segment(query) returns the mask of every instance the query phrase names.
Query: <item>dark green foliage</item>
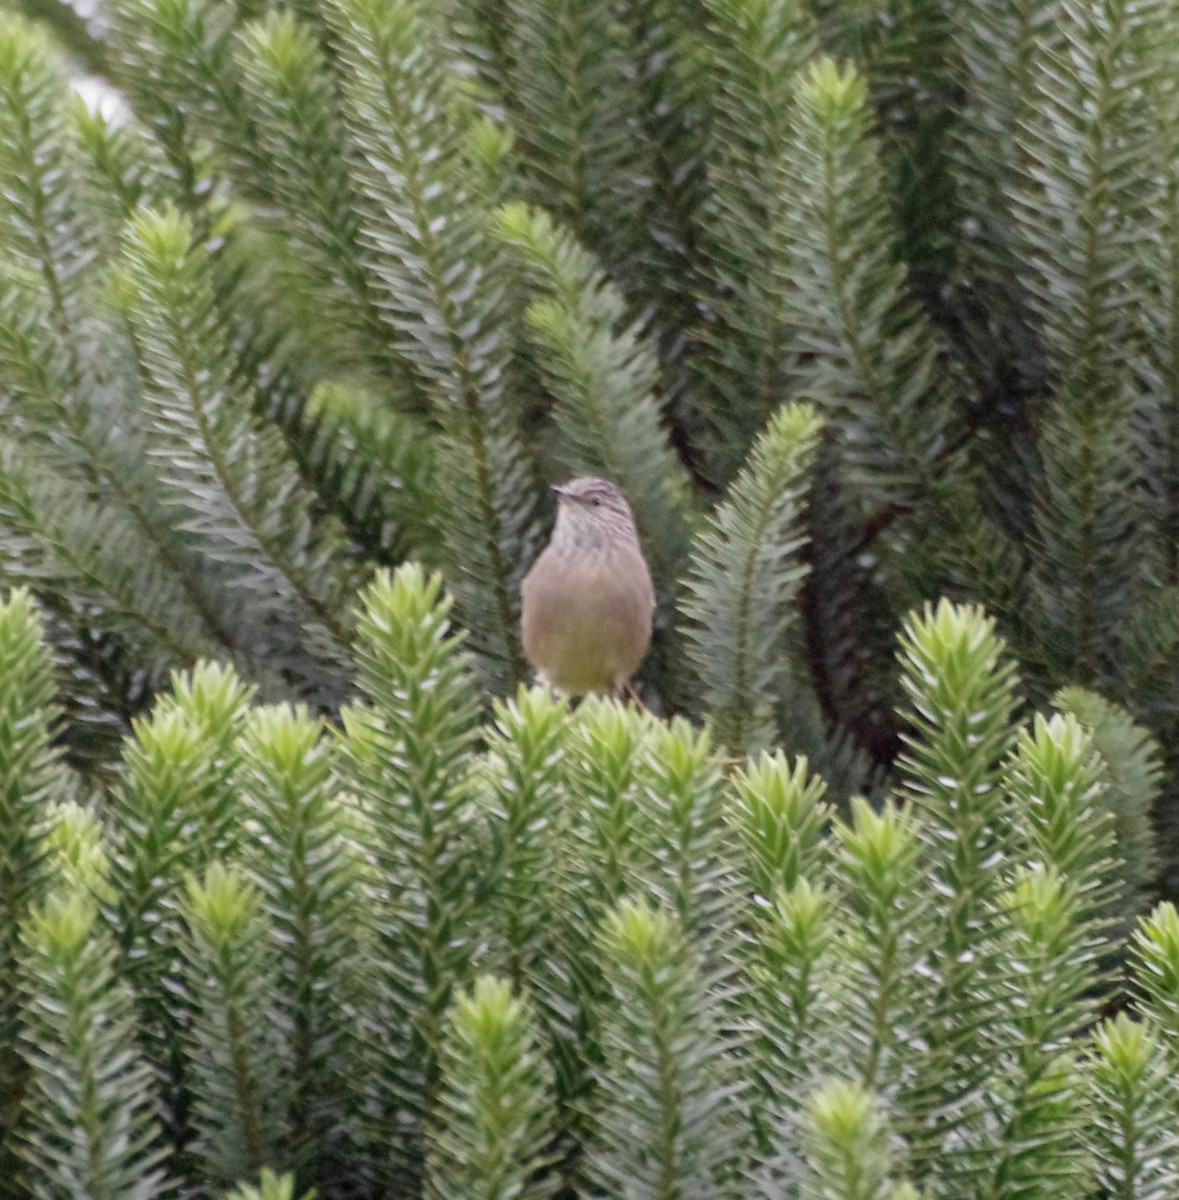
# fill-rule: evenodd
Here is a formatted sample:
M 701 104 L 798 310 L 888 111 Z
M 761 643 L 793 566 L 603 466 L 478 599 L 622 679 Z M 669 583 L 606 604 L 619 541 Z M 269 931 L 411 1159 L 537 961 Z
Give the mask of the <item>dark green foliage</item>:
M 382 345 L 388 340 L 363 264 L 356 199 L 349 175 L 342 115 L 325 58 L 312 31 L 288 12 L 275 12 L 243 28 L 238 49 L 243 88 L 259 135 L 259 145 L 268 173 L 253 185 L 264 188 L 268 202 L 283 207 L 283 223 L 310 276 L 313 296 L 335 320 L 331 335 L 344 345 L 333 348 L 342 363 L 349 361 L 343 347 L 352 347 L 359 368 L 370 362 L 374 370 L 400 383 L 399 369 Z
M 1112 820 L 1118 864 L 1119 881 L 1117 909 L 1131 919 L 1142 911 L 1150 895 L 1156 870 L 1155 841 L 1151 827 L 1151 808 L 1159 794 L 1162 772 L 1160 748 L 1146 730 L 1134 723 L 1123 709 L 1082 688 L 1063 688 L 1054 698 L 1054 706 L 1075 716 L 1089 733 L 1094 750 L 1102 757 L 1104 768 L 1099 803 Z
M 776 688 L 788 673 L 802 679 L 800 664 L 782 664 L 795 596 L 806 569 L 798 559 L 805 540 L 802 528 L 805 482 L 816 450 L 820 426 L 811 408 L 782 408 L 753 446 L 749 462 L 731 486 L 728 497 L 695 539 L 690 572 L 680 608 L 687 623 L 687 652 L 702 685 L 702 707 L 712 716 L 718 740 L 735 752 L 750 753 L 770 743 L 775 732 L 772 707 Z
M 853 69 L 842 73 L 831 60 L 822 60 L 805 72 L 797 86 L 795 128 L 790 148 L 790 168 L 802 184 L 787 219 L 796 284 L 790 314 L 810 363 L 801 372 L 801 388 L 833 420 L 847 469 L 866 505 L 904 501 L 912 489 L 937 476 L 950 432 L 951 399 L 945 378 L 937 371 L 938 342 L 913 301 L 905 296 L 906 272 L 898 252 L 895 227 L 887 205 L 866 102 L 866 83 Z
M 75 305 L 91 248 L 74 192 L 77 174 L 66 144 L 63 112 L 64 82 L 55 70 L 48 44 L 36 30 L 14 20 L 6 29 L 0 52 L 3 70 L 0 98 L 4 113 L 3 136 L 0 140 L 0 167 L 6 182 L 2 213 L 5 246 L 12 257 L 8 267 L 38 273 L 45 287 L 51 310 L 50 320 L 55 336 L 65 341 L 75 329 L 78 313 Z M 78 381 L 77 346 L 62 345 L 74 380 Z
M 1039 318 L 1054 395 L 1043 420 L 1038 447 L 1045 468 L 1035 510 L 1039 549 L 1035 565 L 1036 594 L 1045 622 L 1044 646 L 1059 647 L 1080 683 L 1105 680 L 1113 670 L 1120 626 L 1138 576 L 1131 563 L 1147 550 L 1133 493 L 1140 463 L 1135 452 L 1133 425 L 1137 403 L 1133 370 L 1147 326 L 1137 262 L 1124 256 L 1128 242 L 1155 237 L 1148 182 L 1138 164 L 1154 157 L 1156 140 L 1143 78 L 1166 30 L 1162 4 L 1131 7 L 1117 2 L 1100 16 L 1083 5 L 1062 4 L 1057 19 L 1064 45 L 1058 57 L 1040 51 L 1024 138 L 1025 150 L 1042 164 L 1022 181 L 1023 193 L 1014 209 L 1021 246 L 1033 266 L 1027 276 L 1032 305 Z
M 155 452 L 170 462 L 171 502 L 184 510 L 183 525 L 205 555 L 226 571 L 240 595 L 241 610 L 229 610 L 237 621 L 252 623 L 251 640 L 277 668 L 294 673 L 300 660 L 300 631 L 324 658 L 337 657 L 348 632 L 340 613 L 340 600 L 351 592 L 340 561 L 339 537 L 327 522 L 312 523 L 308 496 L 303 494 L 274 429 L 251 423 L 249 401 L 235 394 L 230 372 L 208 371 L 206 361 L 229 363 L 229 348 L 212 315 L 213 295 L 192 248 L 191 227 L 173 211 L 146 214 L 133 221 L 125 247 L 128 316 L 147 376 L 146 399 L 157 440 Z M 312 679 L 305 686 L 329 692 L 331 685 Z
M 1176 559 L 1172 541 L 1167 535 L 1165 525 L 1174 497 L 1174 472 L 1175 430 L 1172 402 L 1177 381 L 1176 343 L 1179 291 L 1176 253 L 1179 230 L 1179 179 L 1171 153 L 1179 142 L 1179 110 L 1173 77 L 1168 71 L 1151 70 L 1165 46 L 1147 47 L 1139 37 L 1136 48 L 1148 70 L 1141 82 L 1163 174 L 1149 194 L 1156 211 L 1158 257 L 1151 266 L 1151 290 L 1155 303 L 1148 314 L 1152 324 L 1147 349 L 1145 412 L 1156 438 L 1143 442 L 1143 450 L 1150 458 L 1146 481 L 1149 505 L 1152 510 L 1152 533 L 1164 552 L 1167 583 L 1175 582 Z M 1150 31 L 1169 38 L 1177 28 L 1174 8 L 1165 5 L 1160 11 L 1152 11 L 1153 24 Z
M 633 121 L 637 96 L 625 10 L 599 0 L 575 0 L 559 9 L 522 0 L 506 0 L 496 25 L 503 42 L 500 67 L 504 72 L 502 96 L 509 118 L 518 129 L 525 195 L 548 206 L 556 219 L 568 225 L 612 266 L 619 266 L 642 247 L 636 242 L 635 195 L 645 166 Z M 621 213 L 626 213 L 624 229 L 616 227 Z
M 516 627 L 521 559 L 534 546 L 532 494 L 528 466 L 518 439 L 515 410 L 508 403 L 513 330 L 492 255 L 481 253 L 479 215 L 459 139 L 463 125 L 458 99 L 422 7 L 414 0 L 387 6 L 341 0 L 326 7 L 351 71 L 345 90 L 345 117 L 363 163 L 357 179 L 363 196 L 362 229 L 377 301 L 390 333 L 430 399 L 440 434 L 440 485 L 453 503 L 446 530 L 453 583 L 466 611 L 487 613 L 486 600 L 492 598 L 493 623 L 472 622 L 478 647 L 486 654 L 491 679 L 501 687 L 523 674 Z
M 796 127 L 790 150 L 791 169 L 803 183 L 787 221 L 791 236 L 796 287 L 791 297 L 791 316 L 805 358 L 798 371 L 799 390 L 827 416 L 835 437 L 836 461 L 863 520 L 881 528 L 880 553 L 889 570 L 887 585 L 903 605 L 928 595 L 934 579 L 944 588 L 961 585 L 990 601 L 1007 602 L 1005 546 L 981 511 L 969 467 L 961 452 L 956 403 L 959 381 L 942 340 L 910 292 L 895 219 L 887 204 L 879 148 L 872 136 L 866 81 L 851 68 L 844 71 L 825 58 L 804 73 L 798 85 Z M 904 515 L 916 505 L 922 524 L 910 525 Z
M 688 484 L 661 425 L 657 398 L 658 360 L 638 328 L 628 324 L 625 298 L 610 284 L 593 258 L 544 214 L 516 205 L 501 210 L 497 225 L 504 239 L 518 249 L 540 294 L 526 310 L 525 323 L 537 350 L 542 378 L 555 398 L 553 419 L 562 442 L 561 465 L 569 475 L 600 474 L 616 481 L 628 495 L 642 539 L 646 543 L 661 592 L 669 589 L 684 552 L 684 506 Z
M 0 464 L 0 513 L 16 577 L 42 581 L 60 609 L 66 592 L 86 600 L 94 624 L 130 639 L 139 670 L 191 660 L 201 651 L 229 645 L 207 591 L 181 545 L 176 544 L 156 486 L 145 471 L 139 434 L 127 426 L 119 335 L 95 308 L 94 229 L 83 209 L 83 167 L 72 155 L 65 89 L 40 41 L 16 23 L 6 30 L 0 52 L 6 62 L 0 94 L 7 111 L 0 164 L 7 200 L 2 228 L 7 264 L 0 286 L 0 354 L 13 411 Z M 145 542 L 155 553 L 142 554 Z
M 1021 185 L 1023 125 L 1035 105 L 1033 68 L 1060 51 L 1057 5 L 1036 0 L 1015 0 L 1011 3 L 964 6 L 955 11 L 952 34 L 962 66 L 963 115 L 956 125 L 951 147 L 961 216 L 959 253 L 973 296 L 974 313 L 986 319 L 973 321 L 964 333 L 972 368 L 999 402 L 1007 421 L 1018 419 L 1022 388 L 1042 386 L 1045 369 L 1041 347 L 1032 320 L 1025 272 L 1021 270 L 1019 235 L 1010 218 L 1010 194 Z
M 347 529 L 378 552 L 378 557 L 400 557 L 402 550 L 425 562 L 434 563 L 443 558 L 438 529 L 440 501 L 434 490 L 436 463 L 432 443 L 422 421 L 411 414 L 403 414 L 382 403 L 377 392 L 326 383 L 314 391 L 304 412 L 307 462 L 320 476 L 332 479 Z
M 755 434 L 794 388 L 798 349 L 792 327 L 794 251 L 785 218 L 793 202 L 794 183 L 788 149 L 797 112 L 794 100 L 797 73 L 814 52 L 813 19 L 805 4 L 767 0 L 709 0 L 707 38 L 711 119 L 707 187 L 700 221 L 702 250 L 708 282 L 704 323 L 697 332 L 703 374 L 715 394 L 700 415 L 715 428 L 701 431 L 717 477 L 726 482 L 740 464 Z

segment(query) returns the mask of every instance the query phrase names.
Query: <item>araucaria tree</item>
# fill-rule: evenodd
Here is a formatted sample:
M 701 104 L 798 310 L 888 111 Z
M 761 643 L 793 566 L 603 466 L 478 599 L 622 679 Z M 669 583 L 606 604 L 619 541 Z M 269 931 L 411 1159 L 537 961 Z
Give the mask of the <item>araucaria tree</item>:
M 334 727 L 291 705 L 261 705 L 230 669 L 205 666 L 177 676 L 124 745 L 117 791 L 101 819 L 74 798 L 78 780 L 52 747 L 51 652 L 27 592 L 0 606 L 0 734 L 7 749 L 0 800 L 12 847 L 5 860 L 2 1061 L 7 1195 L 121 1197 L 215 1194 L 245 1176 L 236 1196 L 292 1197 L 297 1183 L 328 1197 L 838 1197 L 842 1200 L 1021 1195 L 1172 1197 L 1178 1184 L 1179 916 L 1164 903 L 1132 935 L 1131 1011 L 1098 1023 L 1129 894 L 1113 861 L 1117 833 L 1107 798 L 1134 776 L 1135 740 L 1061 711 L 1016 722 L 1018 678 L 982 610 L 943 603 L 907 620 L 898 648 L 907 742 L 894 785 L 875 808 L 859 798 L 841 814 L 809 762 L 767 752 L 736 765 L 700 730 L 595 698 L 575 709 L 540 689 L 522 690 L 480 721 L 480 671 L 437 580 L 409 565 L 368 585 L 357 625 L 358 693 Z
M 313 1185 L 326 1195 L 984 1197 L 1173 1196 L 1179 935 L 1168 907 L 1135 925 L 1152 900 L 1179 895 L 1179 11 L 1169 0 L 297 0 L 110 0 L 88 19 L 62 0 L 17 0 L 0 42 L 0 1195 L 146 1196 L 228 1189 L 273 1200 Z M 546 485 L 577 474 L 607 475 L 629 496 L 658 592 L 654 645 L 637 681 L 647 715 L 525 691 L 518 587 L 552 519 Z M 102 80 L 101 114 L 73 92 L 82 73 Z

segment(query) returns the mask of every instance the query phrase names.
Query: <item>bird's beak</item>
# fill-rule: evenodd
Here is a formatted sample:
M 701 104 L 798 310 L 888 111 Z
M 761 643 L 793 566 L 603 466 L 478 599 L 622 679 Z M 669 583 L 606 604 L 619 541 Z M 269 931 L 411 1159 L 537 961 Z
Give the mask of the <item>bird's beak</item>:
M 554 485 L 551 489 L 554 494 L 561 500 L 568 498 L 568 493 L 565 487 L 560 485 Z

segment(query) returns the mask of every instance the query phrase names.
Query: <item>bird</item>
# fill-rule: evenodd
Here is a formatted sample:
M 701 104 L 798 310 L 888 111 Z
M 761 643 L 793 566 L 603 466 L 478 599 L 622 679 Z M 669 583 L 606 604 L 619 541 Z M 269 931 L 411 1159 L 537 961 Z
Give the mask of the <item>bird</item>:
M 629 682 L 649 650 L 656 599 L 655 591 L 630 507 L 622 491 L 610 481 L 593 476 L 577 478 L 553 488 L 557 501 L 557 518 L 550 540 L 522 581 L 521 631 L 525 653 L 541 682 L 572 697 L 601 692 L 621 698 L 634 698 Z

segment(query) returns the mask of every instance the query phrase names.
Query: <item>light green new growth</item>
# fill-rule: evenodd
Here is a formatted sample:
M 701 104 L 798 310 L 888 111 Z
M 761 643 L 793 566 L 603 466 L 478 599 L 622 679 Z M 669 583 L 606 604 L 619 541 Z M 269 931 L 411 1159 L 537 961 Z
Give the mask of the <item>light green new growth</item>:
M 513 996 L 508 983 L 480 975 L 470 992 L 459 992 L 449 1019 L 443 1057 L 443 1084 L 428 1153 L 426 1195 L 434 1200 L 463 1200 L 476 1195 L 487 1200 L 543 1200 L 554 1193 L 556 1180 L 543 1174 L 550 1135 L 545 1113 L 551 1097 L 550 1072 L 537 1044 L 528 1004 Z

